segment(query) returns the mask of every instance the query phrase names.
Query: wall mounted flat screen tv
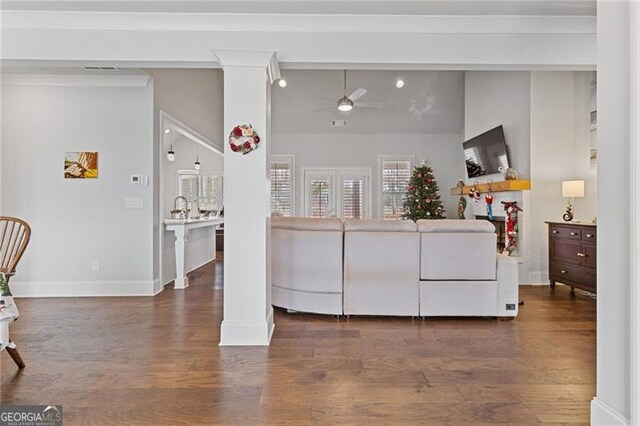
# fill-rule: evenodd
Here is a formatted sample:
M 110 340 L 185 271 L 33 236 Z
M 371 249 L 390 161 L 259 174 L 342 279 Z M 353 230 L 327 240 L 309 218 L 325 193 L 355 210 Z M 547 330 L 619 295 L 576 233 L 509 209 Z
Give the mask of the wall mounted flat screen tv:
M 465 160 L 468 177 L 471 178 L 500 173 L 510 167 L 508 157 L 507 147 L 504 135 L 503 126 L 501 125 L 464 142 L 463 145 Z

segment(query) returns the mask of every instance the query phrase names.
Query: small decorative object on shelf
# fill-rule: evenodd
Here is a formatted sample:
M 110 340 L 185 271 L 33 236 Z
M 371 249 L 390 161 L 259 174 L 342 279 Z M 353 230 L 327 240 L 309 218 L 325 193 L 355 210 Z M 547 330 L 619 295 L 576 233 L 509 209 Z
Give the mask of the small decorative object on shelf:
M 458 204 L 457 209 L 458 220 L 459 219 L 463 220 L 465 219 L 465 215 L 464 214 L 467 204 L 466 197 L 465 199 L 464 195 L 460 195 Z M 461 180 L 459 180 L 456 186 L 462 190 L 464 186 L 464 182 Z
M 233 152 L 240 152 L 245 155 L 258 148 L 261 139 L 252 127 L 252 125 L 242 124 L 234 127 L 229 136 L 229 143 L 230 147 Z
M 518 228 L 518 212 L 523 210 L 518 206 L 516 201 L 508 202 L 502 201 L 506 214 L 506 238 L 505 249 L 509 256 L 517 256 Z
M 403 217 L 415 221 L 419 219 L 444 219 L 444 209 L 441 202 L 439 192 L 439 188 L 434 178 L 432 169 L 423 161 L 420 166 L 415 167 L 411 178 L 408 185 L 404 203 L 403 205 L 405 213 Z
M 509 167 L 510 168 L 499 167 L 498 169 L 500 172 L 504 174 L 505 180 L 518 180 L 518 173 L 515 168 Z

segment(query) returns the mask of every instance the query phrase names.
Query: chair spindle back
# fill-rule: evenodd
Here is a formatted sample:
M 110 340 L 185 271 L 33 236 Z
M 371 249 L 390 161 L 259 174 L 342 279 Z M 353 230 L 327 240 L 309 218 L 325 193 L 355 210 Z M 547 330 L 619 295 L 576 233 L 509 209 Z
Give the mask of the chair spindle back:
M 30 226 L 23 220 L 11 217 L 0 216 L 0 273 L 12 274 L 21 258 L 30 240 L 31 230 Z

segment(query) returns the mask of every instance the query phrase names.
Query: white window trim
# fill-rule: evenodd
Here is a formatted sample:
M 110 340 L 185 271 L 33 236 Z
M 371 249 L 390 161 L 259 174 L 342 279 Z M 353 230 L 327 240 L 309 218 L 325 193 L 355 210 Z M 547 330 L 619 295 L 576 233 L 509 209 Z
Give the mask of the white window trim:
M 300 184 L 302 189 L 301 200 L 302 211 L 300 212 L 300 216 L 305 216 L 306 198 L 306 176 L 308 172 L 332 171 L 336 174 L 336 179 L 342 175 L 351 173 L 358 174 L 365 174 L 367 178 L 367 183 L 365 193 L 366 198 L 364 203 L 365 211 L 364 219 L 370 219 L 373 217 L 372 204 L 372 167 L 348 167 L 344 166 L 340 167 L 326 166 L 308 166 L 306 167 L 301 167 L 300 180 Z M 335 199 L 333 208 L 338 212 L 337 194 L 334 194 Z
M 283 154 L 271 154 L 269 157 L 269 179 L 270 177 L 270 171 L 272 162 L 290 162 L 291 166 L 291 193 L 290 197 L 291 203 L 290 209 L 293 218 L 297 215 L 296 208 L 296 170 L 295 155 Z M 269 194 L 269 212 L 271 209 L 271 197 Z M 271 185 L 269 180 L 269 189 L 270 191 Z
M 377 168 L 378 166 L 377 175 L 378 178 L 377 183 L 378 187 L 377 194 L 378 192 L 377 203 L 377 213 L 379 219 L 383 219 L 384 215 L 383 208 L 383 161 L 410 161 L 410 173 L 413 173 L 413 168 L 415 164 L 415 155 L 378 155 L 378 159 Z

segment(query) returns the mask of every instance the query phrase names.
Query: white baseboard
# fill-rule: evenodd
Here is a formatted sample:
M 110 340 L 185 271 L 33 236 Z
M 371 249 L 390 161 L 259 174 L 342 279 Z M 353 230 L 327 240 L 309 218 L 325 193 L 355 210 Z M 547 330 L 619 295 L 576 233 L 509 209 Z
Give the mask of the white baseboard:
M 533 271 L 529 273 L 529 279 L 530 285 L 549 285 L 549 276 L 547 271 Z
M 115 280 L 113 281 L 11 281 L 11 288 L 13 295 L 17 298 L 48 297 L 106 297 L 129 296 L 153 296 L 159 292 L 159 280 Z
M 153 281 L 153 294 L 154 296 L 164 290 L 164 286 L 162 285 L 160 285 L 160 279 L 158 278 Z
M 630 425 L 630 421 L 607 405 L 595 396 L 591 402 L 591 424 L 595 426 L 616 426 L 621 425 L 628 426 Z

